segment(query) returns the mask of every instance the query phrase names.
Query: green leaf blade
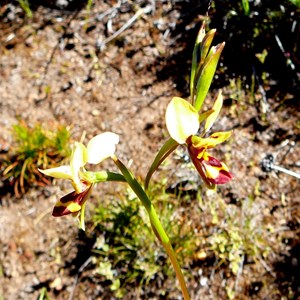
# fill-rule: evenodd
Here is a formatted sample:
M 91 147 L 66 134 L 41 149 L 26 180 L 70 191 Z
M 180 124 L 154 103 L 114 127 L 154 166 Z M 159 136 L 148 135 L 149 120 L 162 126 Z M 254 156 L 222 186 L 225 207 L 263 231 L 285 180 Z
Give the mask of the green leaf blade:
M 145 190 L 147 191 L 151 178 L 154 173 L 165 159 L 176 149 L 179 144 L 173 139 L 171 137 L 170 139 L 166 141 L 157 154 L 146 176 L 145 183 Z

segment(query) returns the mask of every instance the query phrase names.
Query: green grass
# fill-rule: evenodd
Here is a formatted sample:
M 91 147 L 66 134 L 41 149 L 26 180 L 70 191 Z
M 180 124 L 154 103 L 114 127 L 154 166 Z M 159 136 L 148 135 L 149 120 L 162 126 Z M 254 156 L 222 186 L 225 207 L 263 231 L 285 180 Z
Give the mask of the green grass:
M 34 125 L 33 127 L 29 127 L 24 121 L 21 121 L 12 127 L 12 134 L 13 138 L 12 147 L 6 158 L 3 161 L 1 165 L 0 174 L 2 180 L 7 187 L 9 186 L 13 187 L 14 192 L 17 197 L 24 193 L 30 185 L 44 185 L 50 183 L 38 170 L 38 168 L 48 168 L 55 165 L 70 155 L 71 151 L 69 146 L 70 140 L 70 132 L 68 128 L 60 125 L 53 130 L 47 129 L 38 124 Z
M 125 294 L 127 290 L 134 288 L 138 290 L 153 280 L 166 277 L 175 279 L 175 275 L 170 267 L 170 263 L 163 249 L 156 239 L 150 226 L 147 215 L 139 200 L 138 200 L 129 189 L 125 192 L 125 196 L 115 195 L 109 199 L 101 199 L 101 202 L 95 211 L 93 219 L 93 227 L 96 232 L 98 237 L 95 246 L 93 250 L 96 267 L 96 274 L 101 277 L 100 280 L 109 281 L 111 291 L 113 291 L 116 297 L 122 298 Z M 179 211 L 186 199 L 178 199 L 174 196 L 165 192 L 163 185 L 159 184 L 155 184 L 150 193 L 156 208 L 160 213 L 162 223 L 169 235 L 175 250 L 180 260 L 187 264 L 191 260 L 196 248 L 195 238 L 189 225 L 181 221 L 183 217 Z
M 192 265 L 212 261 L 216 262 L 210 266 L 215 271 L 219 268 L 225 269 L 234 278 L 238 278 L 243 272 L 245 260 L 252 261 L 265 267 L 272 252 L 272 229 L 260 213 L 260 204 L 250 197 L 242 202 L 240 206 L 226 204 L 219 193 L 211 191 L 201 194 L 200 188 L 197 195 L 177 195 L 166 193 L 163 181 L 153 184 L 150 193 L 155 207 L 160 213 L 162 223 L 171 240 L 187 278 L 189 282 L 194 280 L 193 276 Z M 170 267 L 170 263 L 156 239 L 150 227 L 146 213 L 140 203 L 128 189 L 128 191 L 102 199 L 93 216 L 93 229 L 98 237 L 93 250 L 96 276 L 100 282 L 109 282 L 110 288 L 116 297 L 121 298 L 125 295 L 126 291 L 140 290 L 161 278 L 170 278 L 175 281 L 174 275 Z M 228 297 L 233 299 L 237 292 L 233 287 L 224 289 Z M 162 286 L 160 292 L 167 293 L 167 289 Z
M 26 15 L 28 18 L 32 18 L 32 10 L 30 9 L 30 5 L 28 0 L 19 0 L 19 4 L 24 11 Z

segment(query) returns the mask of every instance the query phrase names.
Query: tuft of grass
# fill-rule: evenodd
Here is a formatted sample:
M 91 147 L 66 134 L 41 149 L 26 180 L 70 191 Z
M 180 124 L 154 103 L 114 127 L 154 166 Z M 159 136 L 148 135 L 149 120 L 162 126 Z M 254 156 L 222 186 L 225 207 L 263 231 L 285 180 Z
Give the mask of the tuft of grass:
M 47 292 L 47 290 L 45 287 L 43 288 L 42 289 L 39 296 L 38 300 L 50 300 L 50 298 Z
M 116 297 L 121 298 L 134 286 L 136 290 L 141 290 L 143 286 L 147 285 L 153 280 L 160 278 L 172 278 L 174 275 L 166 261 L 168 259 L 162 248 L 160 248 L 156 239 L 152 232 L 146 212 L 138 200 L 133 194 L 130 189 L 126 191 L 125 196 L 115 196 L 111 199 L 101 200 L 101 202 L 95 211 L 93 218 L 93 226 L 95 229 L 98 237 L 93 250 L 94 255 L 93 260 L 96 266 L 95 271 L 101 281 L 110 282 L 110 289 Z M 176 199 L 174 195 L 167 194 L 162 184 L 153 184 L 150 192 L 154 205 L 160 212 L 162 224 L 170 234 L 170 238 L 176 252 L 180 260 L 187 264 L 189 260 L 192 260 L 196 247 L 196 242 L 190 227 L 190 223 L 183 220 L 185 216 L 181 215 L 185 212 L 181 208 L 186 199 Z M 166 293 L 163 287 L 161 293 Z
M 28 0 L 18 0 L 19 4 L 24 11 L 26 15 L 28 18 L 32 18 L 32 10 L 30 9 L 30 5 Z
M 2 163 L 0 171 L 1 179 L 5 186 L 13 187 L 14 193 L 18 197 L 26 191 L 27 187 L 34 185 L 42 185 L 49 184 L 49 181 L 36 169 L 41 168 L 45 169 L 55 165 L 70 155 L 71 151 L 69 144 L 70 144 L 70 132 L 68 128 L 60 125 L 54 131 L 46 129 L 39 124 L 37 124 L 33 127 L 29 127 L 24 121 L 18 121 L 20 122 L 12 127 L 13 145 L 12 149 Z
M 258 264 L 261 263 L 265 267 L 267 266 L 265 262 L 272 251 L 272 243 L 268 237 L 272 231 L 272 228 L 264 221 L 263 217 L 260 213 L 261 208 L 251 199 L 242 200 L 241 207 L 234 206 L 226 207 L 220 198 L 216 201 L 222 202 L 219 206 L 218 212 L 223 211 L 223 215 L 222 219 L 216 219 L 214 232 L 209 236 L 208 241 L 209 247 L 213 252 L 219 262 L 219 265 L 227 265 L 232 273 L 237 276 L 242 273 L 243 267 L 245 261 L 253 261 Z

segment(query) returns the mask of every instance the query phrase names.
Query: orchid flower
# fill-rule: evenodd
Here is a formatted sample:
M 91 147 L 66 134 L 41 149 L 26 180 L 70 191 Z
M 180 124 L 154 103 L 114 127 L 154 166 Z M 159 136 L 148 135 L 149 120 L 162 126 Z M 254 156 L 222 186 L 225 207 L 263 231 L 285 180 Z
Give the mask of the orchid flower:
M 214 133 L 207 138 L 204 137 L 211 127 L 217 118 L 223 103 L 223 99 L 220 92 L 212 109 L 212 110 L 199 115 L 198 112 L 190 103 L 183 99 L 175 96 L 168 105 L 166 112 L 166 123 L 170 136 L 179 144 L 186 144 L 191 159 L 200 176 L 209 188 L 214 188 L 216 184 L 223 184 L 231 180 L 233 176 L 229 171 L 227 166 L 209 154 L 206 150 L 213 148 L 217 145 L 223 142 L 231 136 L 231 131 Z M 197 136 L 200 124 L 203 120 L 207 120 L 204 125 L 204 131 L 201 136 Z
M 93 137 L 85 147 L 81 142 L 76 142 L 71 157 L 70 164 L 44 170 L 38 170 L 44 174 L 56 178 L 69 179 L 74 187 L 74 191 L 61 198 L 55 205 L 52 215 L 56 217 L 72 214 L 76 217 L 81 211 L 81 218 L 83 218 L 84 210 L 84 206 L 93 185 L 92 181 L 87 178 L 89 177 L 84 175 L 88 173 L 84 168 L 87 163 L 92 164 L 98 164 L 107 158 L 113 156 L 117 145 L 119 141 L 119 136 L 111 132 L 106 132 Z M 81 224 L 85 224 L 83 222 L 81 219 Z

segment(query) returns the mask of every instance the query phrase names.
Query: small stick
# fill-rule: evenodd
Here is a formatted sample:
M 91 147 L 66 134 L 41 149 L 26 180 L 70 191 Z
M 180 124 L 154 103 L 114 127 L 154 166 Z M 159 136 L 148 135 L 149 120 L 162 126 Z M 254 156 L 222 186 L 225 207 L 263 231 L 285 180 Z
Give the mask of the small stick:
M 294 177 L 300 179 L 300 174 L 282 167 L 274 164 L 274 158 L 272 154 L 268 154 L 261 162 L 261 167 L 264 172 L 271 172 L 272 170 L 282 172 L 289 175 Z
M 104 40 L 105 41 L 100 42 L 98 47 L 102 50 L 105 46 L 107 44 L 118 37 L 118 36 L 132 25 L 142 14 L 146 14 L 152 11 L 152 6 L 149 5 L 144 8 L 139 9 L 135 14 L 135 15 L 128 20 L 122 27 L 113 34 Z
M 272 168 L 274 170 L 279 171 L 292 176 L 297 178 L 300 179 L 300 174 L 299 174 L 295 172 L 284 168 L 276 165 L 273 165 Z

